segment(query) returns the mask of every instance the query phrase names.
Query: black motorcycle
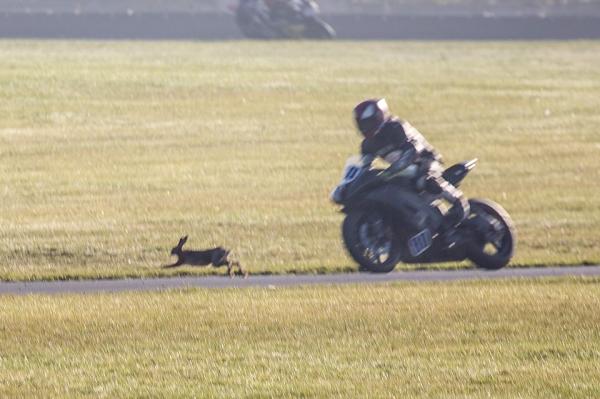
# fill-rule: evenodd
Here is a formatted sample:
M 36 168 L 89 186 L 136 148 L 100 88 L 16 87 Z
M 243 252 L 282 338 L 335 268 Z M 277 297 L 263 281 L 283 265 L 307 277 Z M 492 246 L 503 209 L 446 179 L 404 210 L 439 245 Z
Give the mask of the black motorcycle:
M 513 223 L 509 215 L 500 205 L 488 200 L 469 199 L 470 214 L 458 227 L 454 227 L 441 233 L 443 219 L 447 209 L 440 198 L 425 192 L 418 192 L 413 181 L 409 176 L 411 166 L 402 173 L 391 174 L 379 169 L 364 168 L 357 156 L 347 161 L 342 181 L 332 193 L 332 201 L 343 206 L 342 212 L 346 214 L 342 227 L 343 240 L 350 255 L 360 266 L 361 270 L 379 273 L 391 272 L 399 262 L 410 263 L 436 263 L 469 259 L 479 267 L 492 270 L 499 269 L 508 264 L 514 252 L 516 238 Z M 476 163 L 475 159 L 454 165 L 443 172 L 443 177 L 457 188 Z
M 267 7 L 263 0 L 246 0 L 239 3 L 235 10 L 236 23 L 246 37 L 254 39 L 333 39 L 336 35 L 335 30 L 321 18 L 318 4 L 313 0 L 294 0 L 283 2 L 272 8 Z

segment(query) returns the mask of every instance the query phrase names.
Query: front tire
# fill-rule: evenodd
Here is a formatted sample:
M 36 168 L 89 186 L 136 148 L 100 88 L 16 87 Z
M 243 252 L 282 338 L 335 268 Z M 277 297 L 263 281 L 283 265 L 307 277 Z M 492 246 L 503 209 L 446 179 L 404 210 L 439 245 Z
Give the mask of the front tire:
M 375 273 L 387 273 L 392 271 L 401 258 L 400 246 L 397 238 L 393 231 L 391 225 L 381 212 L 365 210 L 356 210 L 349 213 L 344 220 L 342 227 L 342 235 L 346 248 L 351 256 L 360 266 L 360 271 L 369 271 Z
M 468 246 L 467 250 L 468 258 L 481 268 L 491 270 L 497 270 L 502 268 L 509 263 L 514 254 L 516 238 L 516 231 L 513 222 L 509 215 L 500 205 L 488 200 L 469 200 L 471 212 L 468 219 L 481 218 L 477 223 L 473 223 L 474 228 L 472 241 Z

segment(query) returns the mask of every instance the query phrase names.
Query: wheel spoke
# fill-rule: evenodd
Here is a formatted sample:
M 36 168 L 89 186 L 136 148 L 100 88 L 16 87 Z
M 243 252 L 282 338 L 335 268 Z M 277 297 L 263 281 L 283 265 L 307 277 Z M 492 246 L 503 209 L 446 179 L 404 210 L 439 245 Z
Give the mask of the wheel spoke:
M 502 247 L 502 240 L 501 238 L 499 239 L 493 240 L 491 243 L 499 252 Z
M 382 265 L 391 257 L 392 239 L 390 236 L 390 229 L 380 217 L 372 217 L 365 220 L 363 224 L 359 226 L 359 238 L 364 250 L 364 255 L 373 262 Z

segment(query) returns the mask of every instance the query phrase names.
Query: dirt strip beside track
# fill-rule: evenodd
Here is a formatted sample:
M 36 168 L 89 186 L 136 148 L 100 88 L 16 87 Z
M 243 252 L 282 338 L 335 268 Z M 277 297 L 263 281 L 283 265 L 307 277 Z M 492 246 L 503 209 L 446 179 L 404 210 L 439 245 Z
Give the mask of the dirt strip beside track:
M 402 271 L 385 274 L 368 274 L 364 273 L 313 275 L 287 275 L 251 276 L 246 279 L 214 276 L 204 277 L 183 277 L 144 279 L 68 281 L 46 282 L 0 282 L 0 295 L 58 294 L 139 291 L 195 288 L 212 289 L 262 287 L 272 288 L 296 286 L 351 284 L 389 283 L 400 281 L 433 282 L 522 278 L 600 276 L 600 266 L 591 266 L 520 268 L 507 268 L 497 271 L 486 271 L 477 269 L 438 271 Z

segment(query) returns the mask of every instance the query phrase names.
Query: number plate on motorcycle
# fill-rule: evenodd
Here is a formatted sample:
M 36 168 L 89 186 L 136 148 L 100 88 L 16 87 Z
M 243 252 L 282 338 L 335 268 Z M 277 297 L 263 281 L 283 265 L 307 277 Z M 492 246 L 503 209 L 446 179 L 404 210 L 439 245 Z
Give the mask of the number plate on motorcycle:
M 432 244 L 432 235 L 429 229 L 425 229 L 420 232 L 408 240 L 408 245 L 410 253 L 414 258 L 420 255 L 430 248 Z

